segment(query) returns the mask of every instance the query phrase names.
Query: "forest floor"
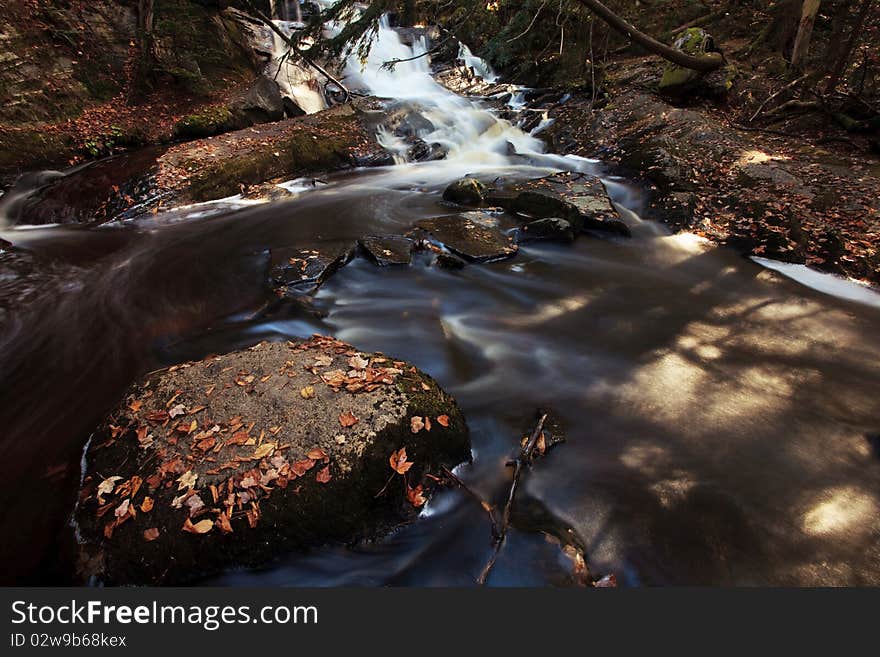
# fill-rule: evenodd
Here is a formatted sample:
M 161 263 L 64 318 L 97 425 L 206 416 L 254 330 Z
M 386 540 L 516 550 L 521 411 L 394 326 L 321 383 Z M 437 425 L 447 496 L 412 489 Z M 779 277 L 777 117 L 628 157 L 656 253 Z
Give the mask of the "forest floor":
M 600 158 L 625 175 L 641 178 L 652 191 L 647 216 L 735 247 L 748 254 L 804 264 L 876 284 L 880 282 L 880 197 L 880 162 L 869 138 L 848 133 L 823 116 L 797 114 L 749 122 L 761 103 L 785 83 L 761 75 L 743 76 L 728 98 L 698 98 L 675 104 L 655 93 L 664 67 L 657 58 L 633 57 L 608 64 L 603 97 L 595 104 L 590 92 L 576 92 L 568 101 L 551 105 L 549 115 L 557 121 L 545 134 L 553 150 Z

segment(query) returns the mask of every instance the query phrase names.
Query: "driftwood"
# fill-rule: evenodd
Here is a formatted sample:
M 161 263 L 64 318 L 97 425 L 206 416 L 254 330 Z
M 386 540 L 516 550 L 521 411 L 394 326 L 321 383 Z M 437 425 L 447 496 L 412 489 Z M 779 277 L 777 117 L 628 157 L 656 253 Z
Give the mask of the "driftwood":
M 496 532 L 493 552 L 483 569 L 477 580 L 478 584 L 483 585 L 495 564 L 506 537 L 510 524 L 510 516 L 516 493 L 523 473 L 533 460 L 538 442 L 543 434 L 543 427 L 548 415 L 544 412 L 540 417 L 533 431 L 515 459 L 507 464 L 514 466 L 514 472 L 506 503 L 503 512 L 500 531 Z

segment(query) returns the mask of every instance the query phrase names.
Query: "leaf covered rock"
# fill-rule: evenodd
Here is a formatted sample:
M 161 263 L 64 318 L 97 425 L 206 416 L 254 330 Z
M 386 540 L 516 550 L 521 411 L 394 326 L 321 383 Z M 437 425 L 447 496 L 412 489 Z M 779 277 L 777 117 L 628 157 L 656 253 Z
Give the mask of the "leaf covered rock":
M 396 525 L 413 518 L 427 497 L 419 482 L 442 466 L 450 467 L 470 458 L 467 425 L 455 402 L 433 380 L 410 365 L 381 355 L 361 352 L 333 338 L 318 336 L 304 342 L 262 343 L 248 349 L 156 371 L 130 388 L 125 398 L 98 429 L 86 453 L 86 470 L 74 516 L 81 539 L 81 580 L 119 585 L 181 584 L 228 568 L 260 565 L 286 551 L 333 542 L 378 538 Z M 405 472 L 413 491 L 409 496 L 375 496 L 388 480 L 390 453 L 398 457 L 391 467 Z M 430 431 L 412 432 L 414 418 L 444 418 Z

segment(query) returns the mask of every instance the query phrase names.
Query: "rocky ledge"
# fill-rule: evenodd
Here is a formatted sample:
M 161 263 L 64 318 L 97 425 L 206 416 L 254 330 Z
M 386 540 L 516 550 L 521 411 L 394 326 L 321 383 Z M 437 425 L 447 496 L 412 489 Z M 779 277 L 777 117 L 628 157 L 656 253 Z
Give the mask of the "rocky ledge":
M 83 482 L 74 516 L 80 548 L 79 574 L 83 582 L 123 585 L 181 584 L 224 569 L 259 565 L 288 550 L 339 541 L 350 542 L 379 537 L 396 525 L 414 517 L 430 493 L 430 476 L 442 466 L 453 466 L 470 458 L 468 430 L 457 404 L 432 379 L 409 364 L 379 354 L 363 353 L 333 338 L 317 336 L 305 342 L 261 343 L 251 348 L 154 372 L 129 390 L 124 400 L 93 436 L 86 453 Z

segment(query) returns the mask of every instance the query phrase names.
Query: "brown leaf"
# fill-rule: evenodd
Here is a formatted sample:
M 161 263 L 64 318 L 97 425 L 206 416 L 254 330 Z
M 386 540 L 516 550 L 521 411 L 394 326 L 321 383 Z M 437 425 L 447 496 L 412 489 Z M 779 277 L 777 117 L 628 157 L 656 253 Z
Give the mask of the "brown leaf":
M 129 405 L 130 410 L 135 413 L 139 411 L 143 404 L 142 400 L 133 400 Z
M 399 451 L 392 453 L 389 459 L 389 462 L 392 469 L 399 474 L 403 475 L 412 467 L 413 463 L 407 460 L 406 448 L 402 447 Z
M 331 480 L 332 476 L 330 472 L 329 466 L 325 466 L 324 468 L 319 471 L 316 475 L 316 481 L 323 484 L 327 483 Z
M 340 425 L 346 428 L 350 427 L 354 425 L 359 422 L 359 418 L 358 418 L 349 411 L 346 411 L 339 416 L 339 421 Z
M 440 425 L 444 427 L 448 427 L 449 425 L 449 416 L 444 414 L 437 417 L 437 421 Z
M 418 485 L 414 488 L 407 486 L 407 493 L 406 491 L 407 498 L 412 505 L 417 508 L 423 506 L 427 501 L 423 494 L 423 489 L 422 485 Z
M 154 505 L 154 500 L 148 496 L 144 498 L 141 504 L 140 509 L 143 513 L 147 513 L 151 511 Z
M 412 433 L 416 434 L 424 428 L 425 428 L 425 424 L 421 416 L 413 416 L 411 419 L 411 429 Z
M 544 432 L 542 432 L 537 439 L 535 444 L 535 448 L 536 452 L 540 455 L 544 454 L 546 450 L 546 441 Z
M 315 465 L 315 461 L 310 459 L 306 459 L 295 462 L 291 465 L 291 469 L 297 476 L 301 476 L 311 469 Z
M 144 539 L 149 542 L 156 540 L 159 536 L 159 532 L 158 528 L 155 527 L 144 530 L 143 535 Z
M 193 473 L 191 469 L 186 472 L 175 480 L 179 483 L 178 490 L 183 490 L 189 488 L 193 488 L 198 478 L 198 474 Z
M 196 448 L 202 451 L 207 451 L 213 448 L 216 444 L 216 439 L 212 436 L 199 441 L 196 445 Z
M 231 525 L 230 521 L 228 517 L 225 513 L 220 513 L 215 523 L 218 528 L 224 533 L 233 533 L 233 529 Z
M 300 390 L 300 394 L 303 399 L 311 399 L 315 397 L 315 392 L 313 386 L 305 386 Z
M 194 524 L 191 521 L 189 517 L 187 517 L 182 528 L 183 531 L 196 534 L 205 534 L 211 531 L 214 525 L 213 521 L 209 519 L 204 519 Z
M 146 419 L 152 422 L 156 423 L 160 423 L 164 422 L 169 419 L 169 415 L 166 410 L 162 409 L 163 410 L 152 411 L 146 414 Z
M 255 460 L 258 460 L 270 456 L 275 450 L 278 443 L 268 442 L 262 444 L 256 449 L 252 458 Z
M 307 453 L 308 458 L 317 461 L 327 458 L 326 454 L 322 449 L 318 448 L 314 448 Z

